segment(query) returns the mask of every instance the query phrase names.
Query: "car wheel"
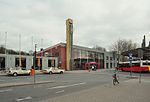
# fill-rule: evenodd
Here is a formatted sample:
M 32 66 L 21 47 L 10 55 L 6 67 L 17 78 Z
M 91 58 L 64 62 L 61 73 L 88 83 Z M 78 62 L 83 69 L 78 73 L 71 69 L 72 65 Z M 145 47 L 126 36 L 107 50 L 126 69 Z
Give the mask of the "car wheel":
M 13 76 L 17 76 L 17 75 L 16 71 L 14 74 L 13 72 Z
M 50 71 L 49 74 L 52 74 L 52 71 Z
M 63 71 L 61 71 L 60 74 L 63 74 Z

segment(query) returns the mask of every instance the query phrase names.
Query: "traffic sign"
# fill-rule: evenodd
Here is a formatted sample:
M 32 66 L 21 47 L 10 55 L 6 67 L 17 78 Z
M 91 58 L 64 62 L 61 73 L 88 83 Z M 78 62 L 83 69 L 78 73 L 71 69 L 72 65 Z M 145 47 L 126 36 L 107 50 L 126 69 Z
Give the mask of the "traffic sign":
M 132 61 L 133 60 L 132 53 L 129 53 L 129 60 Z

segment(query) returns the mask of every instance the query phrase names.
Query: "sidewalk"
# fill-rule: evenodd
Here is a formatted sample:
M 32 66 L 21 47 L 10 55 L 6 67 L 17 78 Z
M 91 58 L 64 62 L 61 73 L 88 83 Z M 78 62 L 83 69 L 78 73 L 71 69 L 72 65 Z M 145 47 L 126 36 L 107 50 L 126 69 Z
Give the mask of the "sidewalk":
M 42 101 L 40 102 L 150 102 L 150 79 L 147 80 L 143 79 L 141 84 L 139 84 L 137 79 L 133 79 L 129 80 L 120 84 L 121 85 L 112 86 L 114 85 L 104 85 L 97 87 L 86 90 L 79 92 L 74 93 L 67 95 L 62 96 Z

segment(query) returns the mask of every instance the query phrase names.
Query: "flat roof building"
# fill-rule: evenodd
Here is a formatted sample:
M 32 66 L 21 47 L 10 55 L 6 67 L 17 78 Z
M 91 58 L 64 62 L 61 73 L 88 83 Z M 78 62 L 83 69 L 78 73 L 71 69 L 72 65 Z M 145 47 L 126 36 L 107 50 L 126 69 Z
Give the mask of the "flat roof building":
M 102 69 L 105 68 L 113 68 L 117 66 L 117 60 L 116 56 L 117 57 L 115 52 L 107 52 L 103 50 L 98 50 L 91 48 L 81 46 L 73 45 L 72 52 L 72 57 L 71 59 L 72 63 L 72 67 L 69 68 L 69 70 L 82 70 L 86 69 L 85 67 L 85 63 L 92 62 L 96 62 L 100 64 L 100 67 L 98 67 Z M 58 59 L 57 67 L 60 67 L 66 70 L 68 70 L 66 65 L 66 43 L 59 43 L 55 45 L 47 48 L 42 51 L 43 55 L 49 56 L 52 57 L 57 57 Z M 41 52 L 37 52 L 37 55 L 40 56 L 41 54 Z

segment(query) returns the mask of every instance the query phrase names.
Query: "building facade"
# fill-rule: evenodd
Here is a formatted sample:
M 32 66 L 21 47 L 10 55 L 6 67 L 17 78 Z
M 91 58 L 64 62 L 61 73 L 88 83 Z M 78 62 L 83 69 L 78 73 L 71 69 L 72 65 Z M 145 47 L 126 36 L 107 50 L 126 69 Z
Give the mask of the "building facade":
M 14 68 L 20 66 L 26 69 L 31 69 L 31 68 L 33 65 L 33 61 L 34 57 L 33 56 L 29 56 L 21 55 L 22 56 L 18 55 L 14 55 L 8 54 L 9 55 L 4 54 L 0 54 L 0 70 L 5 70 L 9 68 Z M 39 55 L 36 59 L 35 64 L 36 69 L 40 70 L 49 68 L 50 67 L 55 66 L 53 67 L 57 66 L 58 61 L 56 57 L 39 57 Z
M 100 64 L 100 67 L 101 69 L 106 68 L 113 68 L 117 66 L 117 60 L 116 56 L 114 52 L 110 52 L 102 51 L 86 47 L 79 46 L 75 45 L 73 45 L 72 54 L 71 63 L 72 61 L 72 68 L 67 69 L 66 66 L 67 68 L 66 59 L 66 44 L 64 43 L 60 43 L 50 47 L 43 50 L 44 55 L 46 55 L 52 57 L 57 57 L 58 59 L 57 67 L 60 67 L 66 70 L 82 70 L 86 69 L 84 65 L 85 65 L 85 63 L 91 62 L 95 62 Z M 39 57 L 40 56 L 40 52 L 38 52 Z

